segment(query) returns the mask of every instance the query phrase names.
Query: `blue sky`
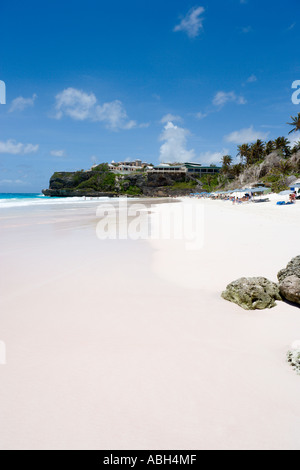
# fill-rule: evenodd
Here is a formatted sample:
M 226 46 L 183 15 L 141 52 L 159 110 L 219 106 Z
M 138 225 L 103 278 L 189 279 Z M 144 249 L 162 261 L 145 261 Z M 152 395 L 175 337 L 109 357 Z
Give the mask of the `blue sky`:
M 0 79 L 6 83 L 6 105 L 0 105 L 0 192 L 32 192 L 47 187 L 50 176 L 55 171 L 86 169 L 96 162 L 141 158 L 150 162 L 188 160 L 200 161 L 204 164 L 218 163 L 222 155 L 228 153 L 235 157 L 237 144 L 258 138 L 269 139 L 288 134 L 286 122 L 300 111 L 300 106 L 292 103 L 292 83 L 300 78 L 299 46 L 300 0 L 257 0 L 209 0 L 189 3 L 181 0 L 144 2 L 115 0 L 109 2 L 86 0 L 40 2 L 11 0 L 0 5 L 1 24 L 0 37 L 1 46 Z

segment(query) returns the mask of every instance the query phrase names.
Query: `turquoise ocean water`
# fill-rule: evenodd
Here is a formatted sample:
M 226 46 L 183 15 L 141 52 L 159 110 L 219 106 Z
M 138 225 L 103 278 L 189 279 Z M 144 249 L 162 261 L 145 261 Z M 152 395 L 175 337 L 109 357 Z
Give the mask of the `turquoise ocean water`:
M 0 193 L 0 200 L 20 200 L 29 199 L 46 198 L 40 193 Z M 51 198 L 47 198 L 45 199 L 49 199 Z
M 73 203 L 87 203 L 92 202 L 83 197 L 63 198 L 46 197 L 41 193 L 0 193 L 0 209 L 5 208 L 21 207 L 30 206 L 46 206 L 68 204 Z M 109 198 L 97 198 L 98 201 L 107 199 Z
M 51 198 L 46 197 L 40 193 L 0 193 L 0 208 L 7 207 L 12 207 L 25 205 L 29 205 L 37 203 L 45 202 Z

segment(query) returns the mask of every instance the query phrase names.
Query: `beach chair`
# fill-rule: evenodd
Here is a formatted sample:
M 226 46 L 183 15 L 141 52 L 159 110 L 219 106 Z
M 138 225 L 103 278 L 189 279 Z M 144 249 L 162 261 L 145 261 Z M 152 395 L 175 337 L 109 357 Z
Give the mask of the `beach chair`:
M 253 200 L 254 203 L 259 203 L 270 202 L 270 199 L 269 198 L 265 198 L 263 199 Z

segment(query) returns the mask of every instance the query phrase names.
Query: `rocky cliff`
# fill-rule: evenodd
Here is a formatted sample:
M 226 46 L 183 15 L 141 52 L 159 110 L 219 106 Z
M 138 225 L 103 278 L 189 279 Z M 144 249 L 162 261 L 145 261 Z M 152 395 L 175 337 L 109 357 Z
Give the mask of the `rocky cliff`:
M 73 197 L 77 196 L 98 197 L 102 197 L 106 196 L 111 197 L 122 195 L 135 196 L 160 197 L 173 196 L 182 196 L 194 192 L 198 184 L 197 180 L 187 174 L 181 173 L 167 173 L 161 174 L 157 173 L 136 173 L 128 175 L 121 175 L 112 173 L 106 164 L 102 164 L 88 171 L 66 172 L 58 172 L 54 173 L 50 180 L 49 189 L 43 191 L 44 196 L 57 197 Z
M 234 189 L 238 187 L 249 185 L 254 186 L 259 183 L 263 183 L 272 189 L 272 191 L 278 192 L 285 189 L 296 180 L 299 178 L 300 170 L 300 152 L 295 153 L 288 159 L 282 156 L 279 151 L 274 151 L 265 157 L 263 161 L 252 165 L 245 168 L 238 177 L 232 180 L 226 185 L 226 189 Z

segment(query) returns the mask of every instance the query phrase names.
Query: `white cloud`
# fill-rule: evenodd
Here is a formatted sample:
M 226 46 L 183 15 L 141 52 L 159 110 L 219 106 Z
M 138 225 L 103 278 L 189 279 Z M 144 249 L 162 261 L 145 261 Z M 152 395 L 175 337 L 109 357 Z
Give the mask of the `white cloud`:
M 149 128 L 150 126 L 150 122 L 146 123 L 142 123 L 137 126 L 140 128 Z
M 123 129 L 126 130 L 132 129 L 138 126 L 136 121 L 129 120 L 125 109 L 121 101 L 117 100 L 108 103 L 98 104 L 96 96 L 92 93 L 89 94 L 77 89 L 69 88 L 63 91 L 56 96 L 56 102 L 55 106 L 56 112 L 55 119 L 61 119 L 64 115 L 78 121 L 90 120 L 96 122 L 102 122 L 109 128 L 113 130 Z
M 131 129 L 137 126 L 136 121 L 128 121 L 128 117 L 126 112 L 121 102 L 117 100 L 101 105 L 96 106 L 94 121 L 101 121 L 105 123 L 112 129 Z
M 51 156 L 58 157 L 64 157 L 65 155 L 65 151 L 63 150 L 53 150 L 50 152 Z
M 25 98 L 21 96 L 16 98 L 13 100 L 9 109 L 9 112 L 20 111 L 22 111 L 28 107 L 33 107 L 34 105 L 35 100 L 36 100 L 37 96 L 36 94 L 32 94 L 34 95 L 30 98 Z
M 153 94 L 152 95 L 152 96 L 155 100 L 160 101 L 161 100 L 161 96 L 155 93 Z
M 163 124 L 164 124 L 170 121 L 176 121 L 181 122 L 182 120 L 181 116 L 170 114 L 171 113 L 164 115 L 160 122 Z
M 246 104 L 247 102 L 243 96 L 237 96 L 235 92 L 229 92 L 219 91 L 215 96 L 213 100 L 213 105 L 215 106 L 222 107 L 226 104 L 230 102 L 233 102 L 237 104 L 242 105 Z
M 196 119 L 202 120 L 203 119 L 208 116 L 207 115 L 206 113 L 205 113 L 199 112 L 195 114 Z
M 293 30 L 295 28 L 296 24 L 296 22 L 292 23 L 287 29 L 289 31 Z
M 178 25 L 174 27 L 174 32 L 182 31 L 187 33 L 190 38 L 194 38 L 198 36 L 200 32 L 203 28 L 203 23 L 204 19 L 201 15 L 204 13 L 205 9 L 202 7 L 195 7 L 191 9 Z
M 2 141 L 0 141 L 0 153 L 13 154 L 15 155 L 20 154 L 25 154 L 34 153 L 38 151 L 39 147 L 39 145 L 28 144 L 18 143 L 16 141 L 12 140 L 7 140 L 6 142 Z
M 79 90 L 73 88 L 69 88 L 64 90 L 56 96 L 56 103 L 55 107 L 57 112 L 55 117 L 60 120 L 65 114 L 75 120 L 84 120 L 91 117 L 91 113 L 97 102 L 95 95 L 93 93 L 89 94 Z
M 247 83 L 253 83 L 257 81 L 257 77 L 253 74 L 247 79 Z
M 265 133 L 258 131 L 256 131 L 251 125 L 251 127 L 239 130 L 240 131 L 235 131 L 224 137 L 227 142 L 238 144 L 242 144 L 246 143 L 253 142 L 259 139 L 263 140 L 267 139 L 269 133 Z
M 195 150 L 187 150 L 186 145 L 187 136 L 189 135 L 189 131 L 183 128 L 176 126 L 172 122 L 168 122 L 165 126 L 163 131 L 159 139 L 164 142 L 160 148 L 160 161 L 165 162 L 181 162 L 190 161 L 194 159 L 195 155 Z
M 28 184 L 28 183 L 18 179 L 14 180 L 9 179 L 5 179 L 0 181 L 0 185 L 15 184 L 20 185 L 24 185 Z
M 220 152 L 205 152 L 201 153 L 197 159 L 198 160 L 205 165 L 209 165 L 213 164 L 220 165 L 223 156 L 228 154 L 229 153 L 229 149 L 224 149 Z
M 299 143 L 300 141 L 300 133 L 292 133 L 294 134 L 289 134 L 287 138 L 290 142 L 292 147 Z
M 241 32 L 245 34 L 247 34 L 251 32 L 252 32 L 252 27 L 250 26 L 245 27 L 241 28 Z

